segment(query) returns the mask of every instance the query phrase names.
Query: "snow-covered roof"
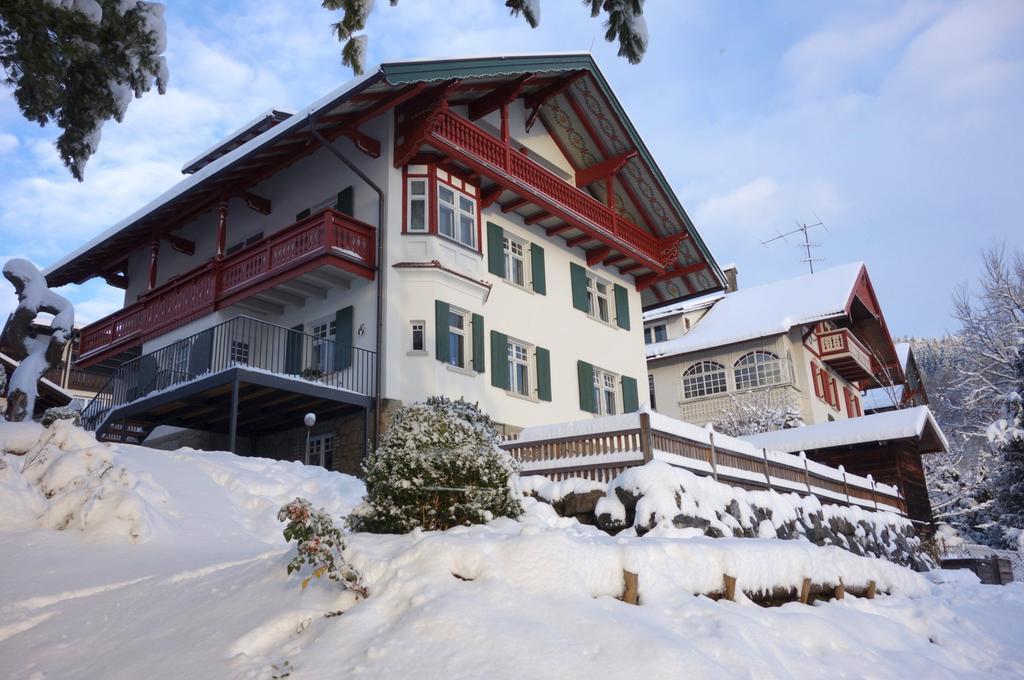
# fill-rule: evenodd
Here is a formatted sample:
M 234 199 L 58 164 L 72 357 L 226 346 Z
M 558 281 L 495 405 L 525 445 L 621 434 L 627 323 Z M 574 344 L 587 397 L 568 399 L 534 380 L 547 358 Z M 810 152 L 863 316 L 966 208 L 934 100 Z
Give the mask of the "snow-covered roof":
M 716 303 L 690 331 L 681 337 L 647 345 L 647 358 L 654 358 L 676 355 L 753 339 L 786 333 L 794 326 L 816 322 L 844 315 L 858 277 L 864 266 L 862 262 L 854 262 L 821 271 L 729 293 Z
M 687 313 L 712 306 L 716 302 L 726 295 L 724 291 L 716 291 L 710 293 L 653 309 L 644 312 L 643 317 L 645 322 L 656 320 Z
M 909 356 L 911 351 L 911 347 L 910 343 L 900 342 L 902 343 L 895 343 L 894 345 L 901 367 L 905 372 L 909 360 Z
M 199 169 L 208 162 L 207 157 L 226 153 L 234 142 L 238 146 L 268 129 L 279 122 L 290 117 L 292 113 L 272 108 L 267 110 L 206 149 L 185 163 L 182 168 L 182 174 L 191 174 Z
M 864 411 L 870 411 L 892 409 L 897 408 L 902 400 L 903 390 L 904 386 L 900 384 L 886 387 L 880 387 L 867 390 L 862 397 L 861 401 Z
M 922 440 L 921 453 L 927 453 L 948 449 L 948 443 L 927 405 L 898 410 L 800 427 L 774 431 L 740 438 L 756 446 L 789 452 L 806 451 L 873 442 L 914 438 Z

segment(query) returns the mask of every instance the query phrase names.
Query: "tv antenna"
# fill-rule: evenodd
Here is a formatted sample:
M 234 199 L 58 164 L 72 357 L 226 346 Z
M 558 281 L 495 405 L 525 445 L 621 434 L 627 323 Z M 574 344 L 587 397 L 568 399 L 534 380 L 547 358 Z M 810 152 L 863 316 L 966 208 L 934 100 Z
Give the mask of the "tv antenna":
M 797 228 L 785 233 L 779 232 L 778 235 L 767 240 L 761 241 L 762 245 L 767 246 L 771 243 L 780 239 L 788 243 L 790 243 L 787 237 L 797 234 L 802 234 L 802 242 L 795 245 L 804 251 L 804 256 L 800 261 L 809 265 L 810 273 L 814 274 L 814 262 L 823 262 L 825 258 L 812 256 L 812 248 L 820 247 L 823 244 L 811 240 L 809 236 L 809 231 L 814 228 L 818 227 L 822 227 L 828 230 L 823 222 L 815 216 L 817 220 L 814 224 L 809 224 L 797 222 Z

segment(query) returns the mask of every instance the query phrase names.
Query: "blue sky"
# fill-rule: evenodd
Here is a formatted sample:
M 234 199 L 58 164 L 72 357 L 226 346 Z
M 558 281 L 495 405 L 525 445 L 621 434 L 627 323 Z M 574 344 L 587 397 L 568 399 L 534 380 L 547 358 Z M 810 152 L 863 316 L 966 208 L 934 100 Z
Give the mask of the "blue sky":
M 1024 1 L 831 3 L 647 0 L 650 49 L 640 66 L 628 65 L 603 38 L 601 27 L 576 0 L 544 0 L 538 30 L 508 16 L 502 0 L 404 0 L 395 8 L 380 0 L 369 22 L 369 64 L 406 58 L 515 52 L 591 50 L 719 262 L 737 262 L 743 287 L 804 272 L 796 245 L 760 242 L 803 221 L 825 220 L 829 231 L 817 230 L 825 265 L 866 261 L 893 334 L 925 336 L 954 331 L 949 298 L 956 285 L 975 276 L 979 249 L 998 241 L 1024 249 L 1024 224 L 1021 218 L 1024 99 Z M 52 146 L 56 131 L 24 122 L 7 91 L 0 91 L 0 260 L 22 255 L 43 266 L 135 210 L 179 180 L 182 163 L 267 108 L 298 109 L 351 77 L 328 26 L 334 17 L 313 0 L 167 3 L 171 84 L 165 97 L 152 93 L 130 105 L 124 124 L 108 123 L 81 185 L 62 168 Z M 93 320 L 120 307 L 120 292 L 95 281 L 64 292 L 76 303 L 80 320 Z M 14 306 L 9 288 L 0 295 L 0 313 Z

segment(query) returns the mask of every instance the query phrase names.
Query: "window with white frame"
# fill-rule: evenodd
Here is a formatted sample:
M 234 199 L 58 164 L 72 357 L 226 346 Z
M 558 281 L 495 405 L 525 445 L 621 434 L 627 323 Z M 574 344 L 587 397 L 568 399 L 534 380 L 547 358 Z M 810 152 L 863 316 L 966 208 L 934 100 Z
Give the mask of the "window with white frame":
M 776 354 L 766 351 L 754 351 L 744 355 L 734 364 L 734 375 L 736 386 L 738 390 L 774 385 L 783 382 L 783 369 L 782 362 Z
M 505 234 L 503 237 L 503 244 L 505 263 L 505 278 L 510 282 L 520 287 L 525 286 L 526 278 L 526 245 L 518 239 L 512 238 Z
M 408 183 L 408 203 L 407 207 L 408 217 L 407 231 L 412 232 L 424 232 L 428 231 L 427 216 L 427 178 L 409 178 Z
M 305 463 L 309 465 L 314 465 L 326 467 L 329 456 L 333 450 L 333 434 L 323 434 L 310 437 L 306 446 Z
M 683 372 L 682 379 L 683 395 L 685 399 L 696 398 L 727 392 L 727 383 L 725 366 L 717 362 L 711 361 L 702 361 L 692 365 Z
M 467 340 L 468 314 L 454 309 L 449 309 L 449 362 L 453 367 L 464 368 L 468 367 L 467 346 Z
M 416 352 L 425 352 L 425 321 L 411 321 L 411 351 Z
M 653 342 L 662 342 L 667 340 L 667 325 L 661 323 L 660 325 L 645 327 L 644 331 L 645 341 L 646 344 L 650 344 Z
M 614 415 L 618 413 L 618 391 L 617 387 L 618 379 L 616 375 L 595 367 L 594 372 L 594 386 L 595 400 L 598 415 Z
M 476 248 L 476 202 L 464 194 L 446 185 L 438 183 L 438 234 L 471 248 Z
M 610 293 L 612 286 L 606 281 L 588 273 L 587 276 L 587 286 L 588 314 L 593 317 L 607 323 L 611 321 L 611 300 Z
M 333 369 L 333 346 L 336 330 L 336 322 L 332 320 L 313 325 L 312 358 L 312 367 L 324 373 L 330 373 Z
M 250 356 L 250 347 L 248 342 L 237 340 L 232 340 L 230 348 L 230 362 L 238 364 L 248 364 Z
M 530 396 L 530 347 L 515 340 L 508 340 L 509 391 L 524 396 Z

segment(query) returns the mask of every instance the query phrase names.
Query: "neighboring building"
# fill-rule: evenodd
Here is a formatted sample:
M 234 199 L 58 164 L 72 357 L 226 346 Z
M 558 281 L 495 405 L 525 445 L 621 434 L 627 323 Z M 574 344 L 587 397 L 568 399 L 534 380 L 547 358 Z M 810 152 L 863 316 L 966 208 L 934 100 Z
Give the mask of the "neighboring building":
M 846 420 L 780 430 L 741 438 L 756 446 L 792 453 L 805 452 L 809 459 L 834 467 L 843 467 L 847 473 L 863 476 L 897 487 L 906 502 L 907 515 L 916 522 L 926 525 L 932 523 L 932 513 L 921 455 L 946 451 L 948 443 L 927 406 L 917 406 Z
M 910 343 L 896 343 L 895 346 L 905 380 L 904 384 L 897 384 L 869 389 L 864 392 L 862 400 L 863 409 L 865 414 L 879 413 L 902 408 L 925 405 L 929 403 L 927 392 Z
M 46 271 L 51 287 L 100 277 L 125 291 L 124 309 L 83 329 L 78 364 L 110 379 L 86 412 L 87 424 L 109 439 L 144 439 L 158 424 L 180 428 L 163 436 L 162 445 L 187 444 L 299 459 L 355 472 L 370 440 L 398 405 L 438 394 L 475 401 L 508 433 L 530 426 L 638 409 L 645 374 L 642 307 L 724 289 L 724 276 L 588 53 L 391 63 L 344 86 L 294 116 L 272 110 L 185 166 L 188 178 Z M 320 416 L 308 439 L 301 417 L 309 411 Z
M 898 357 L 864 264 L 853 263 L 773 283 L 727 293 L 718 292 L 647 310 L 644 314 L 645 335 L 651 342 L 647 346 L 649 399 L 655 411 L 703 426 L 734 405 L 733 401 L 770 392 L 775 400 L 793 404 L 805 425 L 862 416 L 861 391 L 888 383 L 899 384 L 905 382 Z

